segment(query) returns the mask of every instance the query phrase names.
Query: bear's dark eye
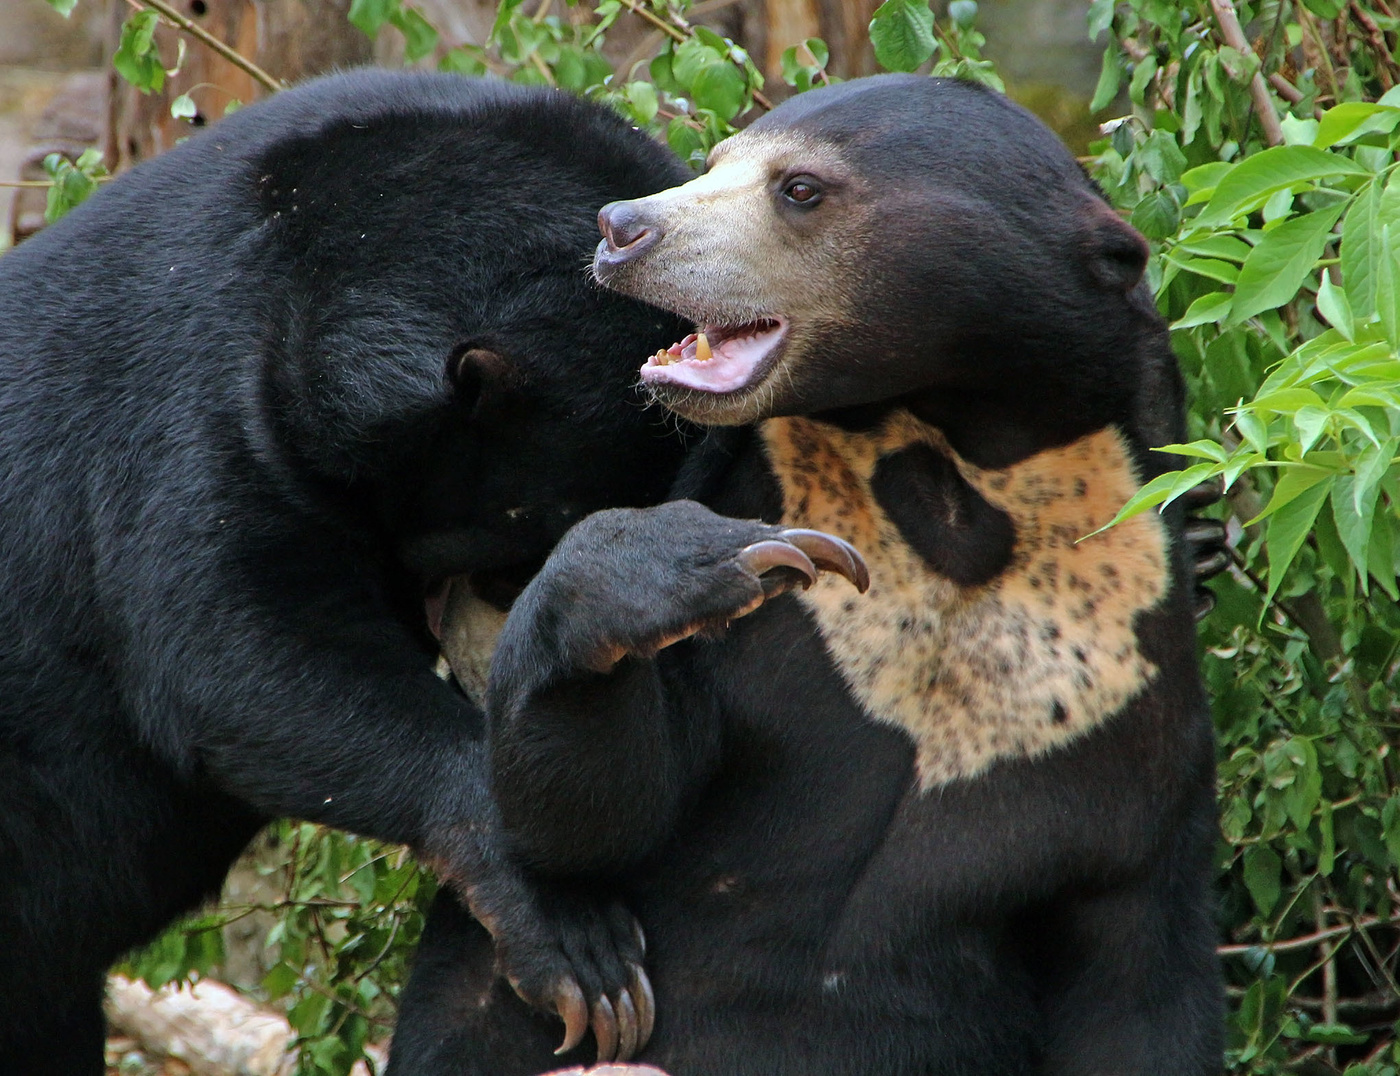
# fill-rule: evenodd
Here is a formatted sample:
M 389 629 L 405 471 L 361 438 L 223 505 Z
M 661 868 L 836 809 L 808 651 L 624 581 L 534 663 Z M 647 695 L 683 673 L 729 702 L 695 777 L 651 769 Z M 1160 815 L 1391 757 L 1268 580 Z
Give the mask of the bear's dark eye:
M 800 177 L 789 181 L 782 191 L 782 195 L 787 201 L 805 208 L 811 208 L 821 201 L 822 191 L 818 183 L 809 177 Z

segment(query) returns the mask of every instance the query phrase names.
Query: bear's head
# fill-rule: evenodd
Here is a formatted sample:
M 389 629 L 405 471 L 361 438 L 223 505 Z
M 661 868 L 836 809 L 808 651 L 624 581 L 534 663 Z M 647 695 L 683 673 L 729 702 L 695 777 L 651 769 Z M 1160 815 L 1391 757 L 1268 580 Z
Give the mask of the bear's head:
M 1142 238 L 1115 215 L 1061 141 L 1031 114 L 1003 97 L 970 83 L 889 74 L 817 90 L 792 99 L 713 150 L 707 173 L 677 188 L 604 207 L 594 272 L 609 287 L 693 319 L 698 333 L 650 357 L 641 371 L 646 387 L 671 410 L 705 424 L 739 424 L 770 416 L 811 414 L 897 400 L 945 427 L 958 442 L 958 426 L 980 410 L 1033 428 L 1020 437 L 999 438 L 1005 452 L 1067 441 L 1108 421 L 1121 420 L 1141 382 L 1143 341 L 1159 351 L 1165 333 L 1140 282 L 1148 251 Z

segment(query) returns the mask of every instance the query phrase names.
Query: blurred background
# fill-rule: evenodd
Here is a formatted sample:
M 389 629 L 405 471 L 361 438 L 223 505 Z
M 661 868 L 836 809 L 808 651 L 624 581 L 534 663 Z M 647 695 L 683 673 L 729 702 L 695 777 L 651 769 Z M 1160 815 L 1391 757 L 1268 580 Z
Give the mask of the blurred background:
M 42 158 L 54 150 L 74 158 L 86 147 L 99 146 L 113 171 L 169 145 L 188 128 L 170 115 L 169 102 L 196 86 L 196 99 L 212 108 L 233 97 L 245 103 L 258 97 L 259 87 L 246 73 L 201 49 L 190 49 L 179 72 L 159 92 L 143 96 L 119 77 L 110 62 L 119 45 L 122 22 L 132 9 L 120 0 L 81 0 L 67 19 L 43 0 L 0 0 L 0 182 L 43 181 Z M 994 62 L 1011 95 L 1038 113 L 1081 152 L 1096 131 L 1087 111 L 1099 73 L 1102 45 L 1091 42 L 1085 32 L 1087 5 L 1083 0 L 982 0 L 977 27 L 988 39 L 983 54 Z M 292 82 L 342 65 L 401 62 L 405 40 L 387 32 L 372 41 L 346 19 L 351 0 L 173 0 L 178 9 L 278 78 Z M 688 17 L 747 48 L 773 88 L 783 90 L 780 53 L 792 43 L 817 36 L 831 47 L 830 73 L 847 78 L 877 70 L 866 27 L 877 4 L 871 0 L 704 0 L 689 7 Z M 425 0 L 417 6 L 444 38 L 438 48 L 486 43 L 496 11 L 495 0 Z M 0 186 L 0 247 L 42 226 L 46 190 Z M 659 33 L 637 17 L 622 17 L 608 35 L 607 55 L 622 62 L 633 52 L 650 54 L 648 37 Z M 162 27 L 163 55 L 173 65 L 175 34 Z M 947 2 L 932 5 L 941 17 Z

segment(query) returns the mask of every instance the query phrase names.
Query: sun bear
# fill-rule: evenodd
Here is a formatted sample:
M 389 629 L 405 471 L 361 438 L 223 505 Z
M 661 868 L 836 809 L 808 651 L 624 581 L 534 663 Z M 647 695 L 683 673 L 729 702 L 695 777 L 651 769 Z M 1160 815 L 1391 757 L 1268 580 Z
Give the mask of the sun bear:
M 493 965 L 576 1043 L 591 1020 L 603 1039 L 643 1039 L 650 1016 L 640 937 L 621 905 L 563 883 L 540 884 L 512 858 L 490 798 L 480 711 L 433 673 L 438 648 L 426 625 L 450 578 L 470 572 L 473 591 L 512 593 L 572 523 L 599 507 L 654 503 L 664 495 L 684 450 L 675 419 L 640 405 L 633 354 L 672 341 L 684 323 L 658 309 L 598 288 L 585 274 L 600 204 L 659 191 L 691 175 L 672 155 L 609 110 L 560 93 L 451 77 L 362 71 L 316 81 L 240 111 L 105 187 L 69 216 L 0 258 L 0 884 L 0 1069 L 13 1074 L 103 1071 L 102 981 L 108 964 L 217 891 L 232 860 L 266 820 L 287 814 L 414 846 L 494 931 Z
M 688 457 L 667 505 L 599 512 L 573 527 L 509 610 L 485 690 L 494 792 L 513 846 L 536 870 L 618 891 L 644 927 L 657 1010 L 654 1035 L 638 1057 L 677 1076 L 1200 1076 L 1220 1071 L 1222 1008 L 1210 890 L 1214 821 L 1213 732 L 1196 665 L 1190 556 L 1179 511 L 1145 515 L 1098 533 L 1137 487 L 1172 464 L 1150 446 L 1182 439 L 1182 385 L 1143 276 L 1148 247 L 1111 209 L 1053 133 L 1004 97 L 959 81 L 885 75 L 801 94 L 715 148 L 700 179 L 603 208 L 595 274 L 608 288 L 684 315 L 696 330 L 645 360 L 640 376 L 654 398 L 682 418 L 716 428 Z M 456 908 L 435 909 L 396 1030 L 392 1070 L 405 1076 L 526 1076 L 551 1069 L 552 1027 L 493 979 L 490 938 Z

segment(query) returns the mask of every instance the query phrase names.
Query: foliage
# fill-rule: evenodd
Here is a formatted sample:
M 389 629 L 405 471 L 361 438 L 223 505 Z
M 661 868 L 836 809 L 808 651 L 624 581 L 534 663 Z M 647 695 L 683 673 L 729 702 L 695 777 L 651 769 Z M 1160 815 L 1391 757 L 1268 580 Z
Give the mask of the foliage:
M 1190 443 L 1171 447 L 1187 464 L 1144 488 L 1121 515 L 1152 509 L 1212 476 L 1225 482 L 1235 568 L 1215 584 L 1219 605 L 1202 629 L 1204 665 L 1220 738 L 1220 910 L 1230 1005 L 1227 1069 L 1242 1074 L 1297 1072 L 1395 1076 L 1399 1067 L 1396 903 L 1400 902 L 1400 783 L 1392 756 L 1400 649 L 1396 570 L 1400 549 L 1400 189 L 1394 153 L 1400 141 L 1400 69 L 1391 53 L 1400 22 L 1388 0 L 1167 0 L 1091 0 L 1087 29 L 1106 44 L 1093 109 L 1123 102 L 1086 163 L 1109 197 L 1153 243 L 1148 275 L 1191 389 Z M 488 41 L 450 42 L 405 0 L 353 0 L 349 19 L 371 37 L 391 26 L 403 36 L 407 63 L 561 87 L 606 102 L 699 167 L 711 147 L 768 106 L 763 77 L 741 45 L 689 20 L 686 0 L 599 0 L 591 6 L 502 0 Z M 432 883 L 389 849 L 308 825 L 279 824 L 285 897 L 270 906 L 280 919 L 269 940 L 281 957 L 261 989 L 288 1002 L 302 1041 L 301 1072 L 344 1074 L 376 1021 L 386 1020 Z M 881 66 L 1000 82 L 981 52 L 974 0 L 953 0 L 940 20 L 923 0 L 886 0 L 873 14 L 870 37 Z M 250 910 L 229 905 L 171 930 L 132 963 L 151 982 L 207 973 L 221 962 L 217 926 Z M 165 74 L 151 43 L 151 12 L 130 15 L 115 66 L 142 89 L 158 89 Z M 814 37 L 782 53 L 781 80 L 797 92 L 831 82 L 827 44 Z M 621 19 L 641 19 L 662 34 L 656 50 L 619 62 L 608 47 L 608 32 Z M 96 161 L 54 164 L 56 213 L 81 198 Z M 74 0 L 47 0 L 66 15 Z
M 42 163 L 45 172 L 51 181 L 47 194 L 45 221 L 51 223 L 87 198 L 95 190 L 98 179 L 107 175 L 100 152 L 95 149 L 87 149 L 73 163 L 57 151 L 46 155 Z
M 392 1027 L 395 1000 L 435 888 L 431 875 L 419 869 L 405 850 L 305 823 L 279 822 L 273 826 L 256 863 L 268 900 L 242 905 L 226 901 L 210 913 L 197 915 L 166 931 L 145 949 L 132 955 L 120 970 L 157 988 L 169 982 L 197 979 L 217 970 L 225 961 L 224 928 L 249 915 L 264 911 L 276 917 L 265 943 L 278 957 L 254 992 L 285 1007 L 298 1042 L 300 1074 L 345 1074 L 369 1041 L 383 1038 Z
M 1391 741 L 1396 724 L 1400 617 L 1395 580 L 1400 540 L 1400 182 L 1396 176 L 1400 97 L 1388 43 L 1400 23 L 1385 4 L 1260 0 L 1237 13 L 1255 37 L 1244 51 L 1231 45 L 1228 23 L 1206 2 L 1093 0 L 1090 33 L 1111 30 L 1095 104 L 1106 105 L 1125 82 L 1132 111 L 1110 122 L 1090 164 L 1096 178 L 1154 244 L 1151 278 L 1192 391 L 1191 443 L 1169 447 L 1190 465 L 1147 485 L 1121 513 L 1126 516 L 1173 498 L 1205 478 L 1227 484 L 1237 569 L 1218 584 L 1219 605 L 1202 632 L 1220 739 L 1222 925 L 1232 941 L 1223 950 L 1232 1003 L 1227 1065 L 1234 1073 L 1343 1072 L 1351 1076 L 1395 1076 L 1400 1002 L 1396 973 L 1400 798 Z

